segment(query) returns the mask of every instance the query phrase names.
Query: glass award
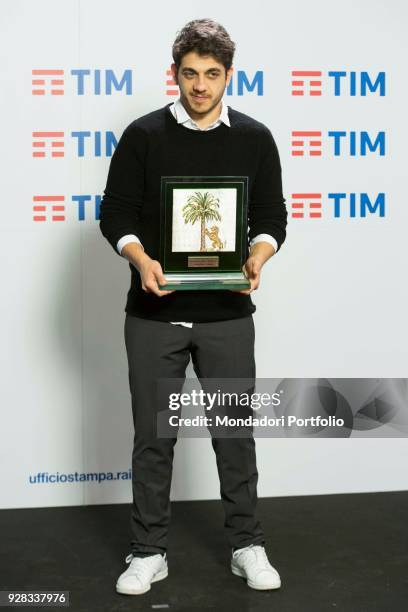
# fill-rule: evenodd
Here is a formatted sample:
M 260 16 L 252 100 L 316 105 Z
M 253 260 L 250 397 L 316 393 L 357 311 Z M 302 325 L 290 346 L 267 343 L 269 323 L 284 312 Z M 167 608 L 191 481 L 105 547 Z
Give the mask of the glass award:
M 250 283 L 242 269 L 247 257 L 247 244 L 248 176 L 166 176 L 161 178 L 160 249 L 160 261 L 167 284 L 158 286 L 162 290 L 232 289 L 237 290 L 250 288 Z

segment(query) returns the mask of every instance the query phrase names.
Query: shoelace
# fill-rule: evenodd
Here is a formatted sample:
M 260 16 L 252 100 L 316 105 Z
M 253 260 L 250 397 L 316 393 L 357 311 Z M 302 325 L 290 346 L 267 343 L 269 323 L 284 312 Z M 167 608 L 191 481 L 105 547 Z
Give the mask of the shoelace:
M 233 554 L 233 558 L 239 558 L 244 568 L 249 564 L 253 564 L 254 560 L 254 555 L 255 553 L 255 558 L 259 565 L 265 568 L 270 568 L 270 564 L 267 557 L 266 552 L 263 546 L 251 544 L 247 547 L 243 549 L 235 551 Z

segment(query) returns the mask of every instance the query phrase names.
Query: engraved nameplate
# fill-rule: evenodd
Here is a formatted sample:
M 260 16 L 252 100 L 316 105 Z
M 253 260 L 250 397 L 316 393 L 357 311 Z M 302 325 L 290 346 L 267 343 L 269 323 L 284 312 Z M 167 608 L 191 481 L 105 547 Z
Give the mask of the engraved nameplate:
M 219 256 L 188 256 L 188 268 L 195 267 L 193 268 L 202 267 L 219 267 Z

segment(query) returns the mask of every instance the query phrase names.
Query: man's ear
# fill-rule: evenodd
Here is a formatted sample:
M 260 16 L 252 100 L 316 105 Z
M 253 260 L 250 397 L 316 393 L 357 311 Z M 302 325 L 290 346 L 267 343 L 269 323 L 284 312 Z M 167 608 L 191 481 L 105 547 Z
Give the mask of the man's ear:
M 234 67 L 232 65 L 226 72 L 226 86 L 228 86 L 232 77 L 233 71 L 234 71 Z
M 174 81 L 178 86 L 177 69 L 176 64 L 174 63 L 171 64 L 171 69 Z

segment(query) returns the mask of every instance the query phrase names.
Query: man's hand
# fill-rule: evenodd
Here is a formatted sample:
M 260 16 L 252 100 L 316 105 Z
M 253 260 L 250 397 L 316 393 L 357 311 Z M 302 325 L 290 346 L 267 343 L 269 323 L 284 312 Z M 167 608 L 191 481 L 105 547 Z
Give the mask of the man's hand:
M 267 260 L 275 254 L 275 249 L 271 244 L 263 241 L 260 241 L 252 246 L 250 250 L 250 254 L 243 267 L 242 268 L 243 273 L 250 282 L 251 285 L 249 289 L 234 291 L 245 295 L 249 295 L 254 290 L 258 289 L 260 282 L 260 275 L 262 267 Z
M 164 285 L 167 282 L 164 276 L 160 262 L 149 257 L 144 251 L 143 247 L 137 243 L 129 243 L 123 247 L 121 254 L 137 268 L 141 277 L 142 289 L 148 293 L 153 293 L 160 297 L 173 293 L 176 290 L 160 290 L 158 284 Z
M 250 255 L 242 268 L 242 270 L 245 276 L 250 282 L 250 288 L 243 290 L 234 290 L 238 293 L 248 295 L 259 287 L 260 279 L 260 274 L 262 266 L 262 262 L 260 259 Z
M 167 282 L 164 276 L 160 262 L 152 259 L 149 256 L 145 255 L 145 259 L 143 259 L 139 270 L 142 283 L 142 288 L 148 293 L 152 292 L 153 293 L 160 297 L 167 295 L 174 292 L 174 290 L 159 290 L 158 284 L 164 285 Z

